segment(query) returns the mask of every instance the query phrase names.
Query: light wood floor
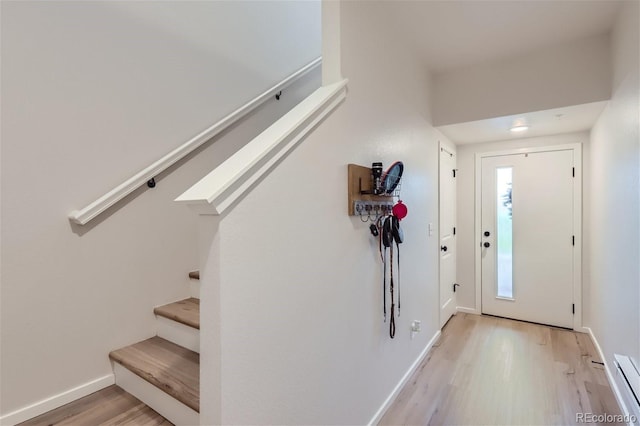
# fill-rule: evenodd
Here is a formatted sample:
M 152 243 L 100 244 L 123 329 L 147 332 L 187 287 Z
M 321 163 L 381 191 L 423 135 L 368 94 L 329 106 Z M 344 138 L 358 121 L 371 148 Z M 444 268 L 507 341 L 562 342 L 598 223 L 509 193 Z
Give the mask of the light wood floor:
M 379 424 L 457 425 L 576 425 L 576 413 L 620 414 L 619 408 L 607 381 L 603 366 L 591 361 L 601 362 L 588 335 L 551 327 L 493 317 L 459 313 L 443 328 L 442 335 L 395 400 Z
M 113 385 L 18 425 L 23 426 L 67 425 L 72 426 L 121 425 L 142 426 L 173 426 L 170 422 L 136 398 L 117 386 Z

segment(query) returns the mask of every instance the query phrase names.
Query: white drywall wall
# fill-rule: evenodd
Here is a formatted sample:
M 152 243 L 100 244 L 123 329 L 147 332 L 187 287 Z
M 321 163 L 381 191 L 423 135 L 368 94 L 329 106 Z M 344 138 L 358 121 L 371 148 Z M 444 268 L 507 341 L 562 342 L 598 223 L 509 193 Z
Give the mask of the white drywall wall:
M 434 124 L 439 126 L 536 111 L 600 101 L 609 99 L 611 94 L 610 47 L 608 35 L 602 35 L 553 46 L 491 62 L 479 64 L 434 74 L 432 103 Z
M 591 132 L 591 150 L 592 193 L 591 200 L 591 308 L 585 324 L 591 328 L 603 351 L 610 368 L 614 368 L 614 352 L 630 356 L 640 365 L 640 201 L 640 145 L 639 48 L 639 2 L 625 2 L 612 34 L 613 68 L 613 97 Z M 614 375 L 619 387 L 624 389 L 619 375 Z
M 197 267 L 197 223 L 190 211 L 172 200 L 319 86 L 321 77 L 317 71 L 283 92 L 281 101 L 272 100 L 177 167 L 159 177 L 156 189 L 142 188 L 89 227 L 72 229 L 67 217 L 69 211 L 84 205 L 210 125 L 231 106 L 237 107 L 319 55 L 319 4 L 293 2 L 245 3 L 230 16 L 225 15 L 233 2 L 2 2 L 2 239 L 0 416 L 111 373 L 107 352 L 155 334 L 153 307 L 190 295 L 186 274 Z M 246 57 L 245 46 L 257 41 L 271 54 Z M 239 40 L 216 33 L 224 28 L 246 38 Z M 240 16 L 255 22 L 253 26 L 240 25 Z
M 342 74 L 349 79 L 349 97 L 227 215 L 220 219 L 213 240 L 203 243 L 213 255 L 204 261 L 212 275 L 203 276 L 203 319 L 219 323 L 203 324 L 202 355 L 208 354 L 207 373 L 219 372 L 220 376 L 203 378 L 202 398 L 220 406 L 220 412 L 203 411 L 203 422 L 219 421 L 223 424 L 364 424 L 370 420 L 438 329 L 438 235 L 428 237 L 428 222 L 438 229 L 438 132 L 430 125 L 428 106 L 428 74 L 402 42 L 385 29 L 385 15 L 375 3 L 343 2 L 341 8 Z M 388 324 L 382 321 L 382 273 L 377 243 L 368 230 L 369 224 L 347 214 L 347 163 L 367 165 L 381 159 L 388 167 L 395 159 L 406 162 L 402 196 L 410 211 L 402 223 L 406 237 L 401 249 L 402 314 L 397 320 L 397 334 L 393 341 L 388 336 Z M 410 340 L 410 322 L 421 319 L 423 331 Z M 212 312 L 219 308 L 219 318 Z
M 496 151 L 502 151 L 511 149 L 580 143 L 583 143 L 583 205 L 588 206 L 590 194 L 589 187 L 589 134 L 585 132 L 567 134 L 478 144 L 471 144 L 458 146 L 457 203 L 458 248 L 457 257 L 457 278 L 459 285 L 457 296 L 458 306 L 474 310 L 480 303 L 476 301 L 475 252 L 475 232 L 480 230 L 475 230 L 475 154 Z M 589 215 L 587 209 L 583 209 L 583 285 L 583 296 L 589 285 L 588 267 L 589 239 Z
M 35 102 L 56 112 L 42 117 L 36 125 L 64 135 L 74 153 L 103 160 L 75 162 L 68 166 L 86 184 L 78 188 L 73 208 L 84 206 L 300 68 L 320 55 L 320 2 L 171 2 L 55 2 L 2 2 L 3 70 L 11 75 L 20 73 L 20 80 L 4 90 L 21 90 L 23 109 Z

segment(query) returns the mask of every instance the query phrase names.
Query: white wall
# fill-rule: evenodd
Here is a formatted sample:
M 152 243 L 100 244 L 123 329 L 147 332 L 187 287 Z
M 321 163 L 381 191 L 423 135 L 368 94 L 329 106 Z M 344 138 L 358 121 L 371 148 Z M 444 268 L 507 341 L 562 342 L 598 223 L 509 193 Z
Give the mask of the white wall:
M 639 77 L 639 2 L 625 2 L 612 36 L 613 48 L 613 95 L 611 101 L 592 130 L 591 135 L 592 158 L 591 162 L 592 180 L 592 196 L 590 205 L 592 216 L 591 241 L 591 311 L 586 325 L 590 326 L 601 346 L 607 363 L 613 368 L 613 354 L 617 353 L 632 356 L 640 366 L 640 238 L 640 199 L 639 188 L 640 184 Z M 615 374 L 619 387 L 623 388 L 620 378 Z
M 433 79 L 433 116 L 435 126 L 452 124 L 581 104 L 610 99 L 611 92 L 611 76 L 609 38 L 606 34 L 553 46 L 491 62 L 479 64 L 434 74 Z
M 216 324 L 203 325 L 203 353 L 218 354 L 218 361 L 208 358 L 207 371 L 219 371 L 222 376 L 202 379 L 219 387 L 203 389 L 203 398 L 215 404 L 220 399 L 221 413 L 206 412 L 204 422 L 220 421 L 224 424 L 363 424 L 369 421 L 438 329 L 438 236 L 428 237 L 428 222 L 438 227 L 437 185 L 438 173 L 438 133 L 430 124 L 428 107 L 428 73 L 392 32 L 386 31 L 385 16 L 375 3 L 343 2 L 341 8 L 342 74 L 350 80 L 348 99 L 226 216 L 220 220 L 214 240 L 205 243 L 216 254 L 206 260 L 212 272 L 207 282 L 221 287 L 204 289 L 203 302 L 212 307 L 219 305 L 220 314 L 206 313 L 207 321 L 219 321 L 221 334 L 218 342 Z M 382 323 L 382 276 L 377 244 L 368 231 L 369 224 L 347 215 L 347 163 L 367 164 L 380 159 L 387 165 L 396 159 L 406 162 L 402 196 L 410 211 L 403 223 L 406 241 L 402 246 L 402 316 L 398 318 L 396 339 L 388 338 L 388 324 Z M 410 321 L 421 319 L 423 331 L 410 340 Z
M 566 134 L 487 143 L 462 145 L 458 146 L 458 152 L 457 167 L 459 168 L 457 186 L 457 224 L 458 228 L 457 279 L 460 286 L 457 293 L 458 306 L 470 309 L 476 309 L 480 302 L 476 300 L 475 254 L 475 157 L 479 153 L 512 149 L 579 143 L 583 143 L 583 206 L 588 206 L 590 194 L 589 186 L 590 164 L 589 136 L 588 132 Z M 589 243 L 589 213 L 585 207 L 583 211 L 583 298 L 589 287 L 588 263 Z M 589 306 L 585 299 L 584 306 Z
M 7 74 L 3 95 L 19 97 L 22 110 L 6 110 L 6 121 L 13 120 L 12 113 L 33 114 L 49 109 L 50 114 L 39 115 L 38 127 L 47 128 L 49 134 L 62 134 L 70 152 L 94 161 L 75 161 L 67 167 L 79 176 L 94 175 L 75 194 L 73 208 L 84 206 L 289 75 L 320 55 L 320 1 L 306 2 L 67 2 L 2 2 L 3 73 Z M 32 126 L 30 121 L 19 125 Z M 67 158 L 69 152 L 60 152 Z
M 228 131 L 184 165 L 160 176 L 155 190 L 142 188 L 91 226 L 73 231 L 66 217 L 70 211 L 83 206 L 216 121 L 230 101 L 240 104 L 319 55 L 319 5 L 271 2 L 263 6 L 247 3 L 226 21 L 216 8 L 228 9 L 230 2 L 2 2 L 2 193 L 1 416 L 111 373 L 108 351 L 156 334 L 152 307 L 188 296 L 187 272 L 198 267 L 196 218 L 172 200 L 320 85 L 319 71 L 284 92 L 280 101 L 273 100 Z M 271 55 L 255 57 L 248 63 L 234 57 L 233 47 L 245 46 L 257 40 Z M 214 40 L 220 27 L 245 34 L 246 40 Z M 251 32 L 235 26 L 240 14 L 255 22 Z M 272 29 L 281 28 L 294 21 L 295 39 Z M 234 80 L 222 80 L 230 75 L 232 64 Z

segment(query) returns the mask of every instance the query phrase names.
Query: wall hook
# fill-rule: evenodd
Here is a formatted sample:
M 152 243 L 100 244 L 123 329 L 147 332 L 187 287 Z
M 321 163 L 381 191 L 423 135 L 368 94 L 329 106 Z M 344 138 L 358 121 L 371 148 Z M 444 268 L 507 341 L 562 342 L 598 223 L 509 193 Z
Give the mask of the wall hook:
M 283 91 L 279 91 L 275 96 L 276 100 L 280 100 L 280 99 L 282 92 Z
M 155 188 L 156 184 L 155 178 L 151 178 L 148 182 L 147 180 L 147 186 L 150 188 Z

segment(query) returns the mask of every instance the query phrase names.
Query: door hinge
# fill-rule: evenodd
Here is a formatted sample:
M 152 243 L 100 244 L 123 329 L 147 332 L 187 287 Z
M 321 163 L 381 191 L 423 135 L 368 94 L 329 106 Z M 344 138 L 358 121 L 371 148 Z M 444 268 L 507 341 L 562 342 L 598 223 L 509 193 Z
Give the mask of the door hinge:
M 575 177 L 575 167 L 573 167 L 572 170 L 572 177 Z
M 457 169 L 453 169 L 452 172 L 453 170 L 453 177 L 455 178 L 456 177 L 456 173 Z
M 456 235 L 456 227 L 453 227 L 453 235 Z
M 572 236 L 572 245 L 575 246 L 575 236 Z
M 572 304 L 572 314 L 575 314 L 575 304 Z

